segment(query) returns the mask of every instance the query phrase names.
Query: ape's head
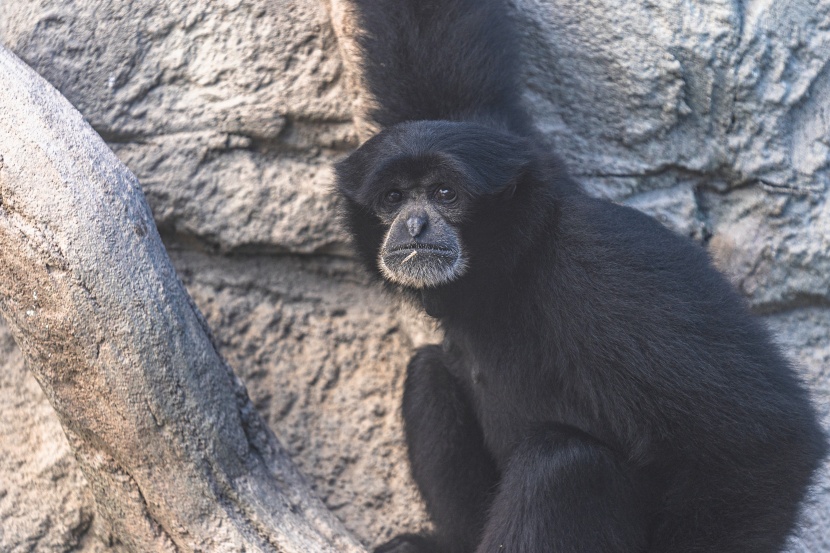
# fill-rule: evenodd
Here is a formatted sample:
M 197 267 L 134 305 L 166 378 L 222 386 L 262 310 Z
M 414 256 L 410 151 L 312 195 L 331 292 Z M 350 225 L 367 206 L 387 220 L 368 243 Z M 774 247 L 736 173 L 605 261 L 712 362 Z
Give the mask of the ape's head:
M 439 121 L 419 121 L 395 125 L 374 137 L 336 166 L 338 190 L 346 200 L 346 222 L 364 261 L 376 266 L 383 278 L 406 287 L 420 289 L 437 287 L 460 278 L 468 269 L 478 241 L 471 233 L 489 235 L 499 223 L 481 219 L 495 202 L 509 202 L 532 155 L 523 138 L 474 124 Z

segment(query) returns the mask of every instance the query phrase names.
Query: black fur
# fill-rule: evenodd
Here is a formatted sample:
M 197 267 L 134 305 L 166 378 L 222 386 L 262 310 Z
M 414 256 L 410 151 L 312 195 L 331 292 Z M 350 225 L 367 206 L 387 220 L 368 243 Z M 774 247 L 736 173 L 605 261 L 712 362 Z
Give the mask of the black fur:
M 800 503 L 826 451 L 826 440 L 802 383 L 732 287 L 714 270 L 704 250 L 637 211 L 584 195 L 534 137 L 518 98 L 516 42 L 503 4 L 496 0 L 354 0 L 363 31 L 368 86 L 380 103 L 373 116 L 386 128 L 337 166 L 338 186 L 344 198 L 347 224 L 366 267 L 382 278 L 377 259 L 397 208 L 383 207 L 383 195 L 394 187 L 419 202 L 434 202 L 434 187 L 451 183 L 460 197 L 450 207 L 437 206 L 442 223 L 454 230 L 467 258 L 467 270 L 447 283 L 421 290 L 390 284 L 439 317 L 446 336 L 443 346 L 422 347 L 409 364 L 402 407 L 412 471 L 437 529 L 434 536 L 397 538 L 378 551 L 617 553 L 780 552 L 796 521 Z
M 370 115 L 384 128 L 403 121 L 431 120 L 472 121 L 500 126 L 524 134 L 530 129 L 529 118 L 519 104 L 517 41 L 502 3 L 484 0 L 376 0 L 356 1 L 361 30 L 365 31 L 361 38 L 363 48 L 369 55 L 363 71 L 370 91 L 380 102 Z

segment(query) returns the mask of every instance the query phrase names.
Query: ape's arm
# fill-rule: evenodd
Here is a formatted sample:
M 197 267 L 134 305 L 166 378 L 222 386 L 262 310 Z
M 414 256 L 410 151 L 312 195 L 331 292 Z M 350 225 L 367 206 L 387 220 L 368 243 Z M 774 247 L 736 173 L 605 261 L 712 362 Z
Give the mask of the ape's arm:
M 471 552 L 475 547 L 483 530 L 486 513 L 498 482 L 498 472 L 494 462 L 484 445 L 482 433 L 462 390 L 445 367 L 443 350 L 435 345 L 420 349 L 410 362 L 404 391 L 403 406 L 406 436 L 413 475 L 425 500 L 430 515 L 435 524 L 437 548 L 446 553 Z
M 478 553 L 498 552 L 527 553 L 544 550 L 559 553 L 633 553 L 646 551 L 651 501 L 648 482 L 635 474 L 609 449 L 587 436 L 556 427 L 538 430 L 526 437 L 511 457 L 492 505 Z

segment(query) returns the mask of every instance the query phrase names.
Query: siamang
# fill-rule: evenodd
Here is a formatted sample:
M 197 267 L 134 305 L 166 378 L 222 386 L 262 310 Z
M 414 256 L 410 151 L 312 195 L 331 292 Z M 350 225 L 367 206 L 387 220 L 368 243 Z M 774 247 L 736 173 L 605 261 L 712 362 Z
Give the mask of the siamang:
M 344 205 L 344 218 L 361 261 L 381 280 L 438 319 L 446 337 L 442 344 L 420 348 L 409 363 L 403 398 L 405 433 L 412 473 L 434 524 L 434 534 L 399 536 L 376 551 L 464 553 L 621 553 L 780 552 L 796 523 L 800 505 L 826 451 L 826 441 L 807 391 L 766 331 L 699 246 L 638 211 L 586 195 L 536 135 L 520 99 L 518 36 L 503 0 L 351 0 L 360 29 L 363 77 L 376 103 L 371 114 L 382 130 L 336 166 L 337 188 Z

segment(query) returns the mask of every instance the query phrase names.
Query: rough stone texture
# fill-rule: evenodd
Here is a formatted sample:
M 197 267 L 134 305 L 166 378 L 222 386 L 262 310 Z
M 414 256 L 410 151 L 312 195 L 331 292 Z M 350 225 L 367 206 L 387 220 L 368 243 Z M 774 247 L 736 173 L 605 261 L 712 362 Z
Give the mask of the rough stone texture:
M 830 3 L 814 0 L 792 0 L 787 2 L 714 0 L 690 3 L 682 1 L 568 0 L 552 2 L 516 0 L 529 56 L 527 97 L 538 124 L 586 187 L 598 194 L 640 207 L 681 233 L 708 241 L 720 266 L 731 275 L 759 311 L 785 310 L 794 303 L 830 305 L 830 209 L 827 190 L 830 172 Z
M 258 257 L 220 257 L 174 248 L 172 258 L 183 280 L 216 334 L 220 348 L 247 386 L 253 403 L 268 421 L 327 505 L 367 544 L 389 540 L 398 529 L 423 527 L 424 514 L 416 491 L 411 482 L 403 444 L 399 405 L 410 339 L 401 329 L 396 312 L 375 288 L 370 287 L 354 263 L 342 258 Z
M 0 40 L 45 76 L 75 104 L 140 179 L 159 226 L 178 248 L 174 261 L 217 334 L 224 353 L 247 381 L 253 399 L 331 508 L 367 543 L 376 543 L 398 529 L 416 530 L 424 520 L 403 460 L 397 405 L 402 372 L 411 343 L 424 340 L 341 254 L 346 251 L 333 217 L 330 163 L 357 143 L 351 96 L 325 4 L 297 0 L 207 1 L 0 0 Z M 716 261 L 769 324 L 809 381 L 823 410 L 830 413 L 830 3 L 823 0 L 661 0 L 513 0 L 526 45 L 526 97 L 537 124 L 589 191 L 645 210 L 678 232 L 707 244 Z M 1 371 L 2 416 L 0 454 L 0 548 L 16 551 L 69 551 L 90 522 L 91 507 L 56 426 L 6 339 Z M 806 518 L 808 525 L 794 552 L 830 553 L 830 483 L 824 483 Z M 23 433 L 48 445 L 63 477 L 53 480 L 52 471 L 26 472 L 13 463 L 40 446 L 18 437 Z M 46 463 L 40 455 L 30 455 L 27 467 Z
M 830 335 L 830 309 L 818 307 L 802 307 L 788 310 L 765 317 L 767 323 L 783 348 L 801 367 L 806 381 L 811 387 L 817 400 L 824 410 L 826 426 L 830 427 L 830 416 L 827 412 L 830 401 Z M 794 541 L 791 553 L 825 553 L 830 551 L 830 464 L 825 464 L 824 470 L 819 476 L 812 504 L 808 506 L 804 519 L 804 529 Z
M 4 322 L 0 321 L 0 452 L 0 550 L 11 553 L 21 553 L 31 551 L 65 551 L 74 550 L 96 553 L 105 549 L 99 540 L 90 539 L 81 547 L 81 541 L 90 527 L 95 513 L 94 501 L 53 410 L 37 383 L 24 367 L 23 359 Z
M 327 192 L 332 154 L 356 143 L 349 110 L 350 96 L 341 84 L 342 66 L 323 4 L 299 0 L 261 1 L 141 1 L 0 1 L 0 40 L 55 85 L 108 141 L 141 181 L 161 229 L 193 236 L 227 250 L 245 247 L 311 252 L 331 244 L 338 234 L 330 223 L 332 198 Z

